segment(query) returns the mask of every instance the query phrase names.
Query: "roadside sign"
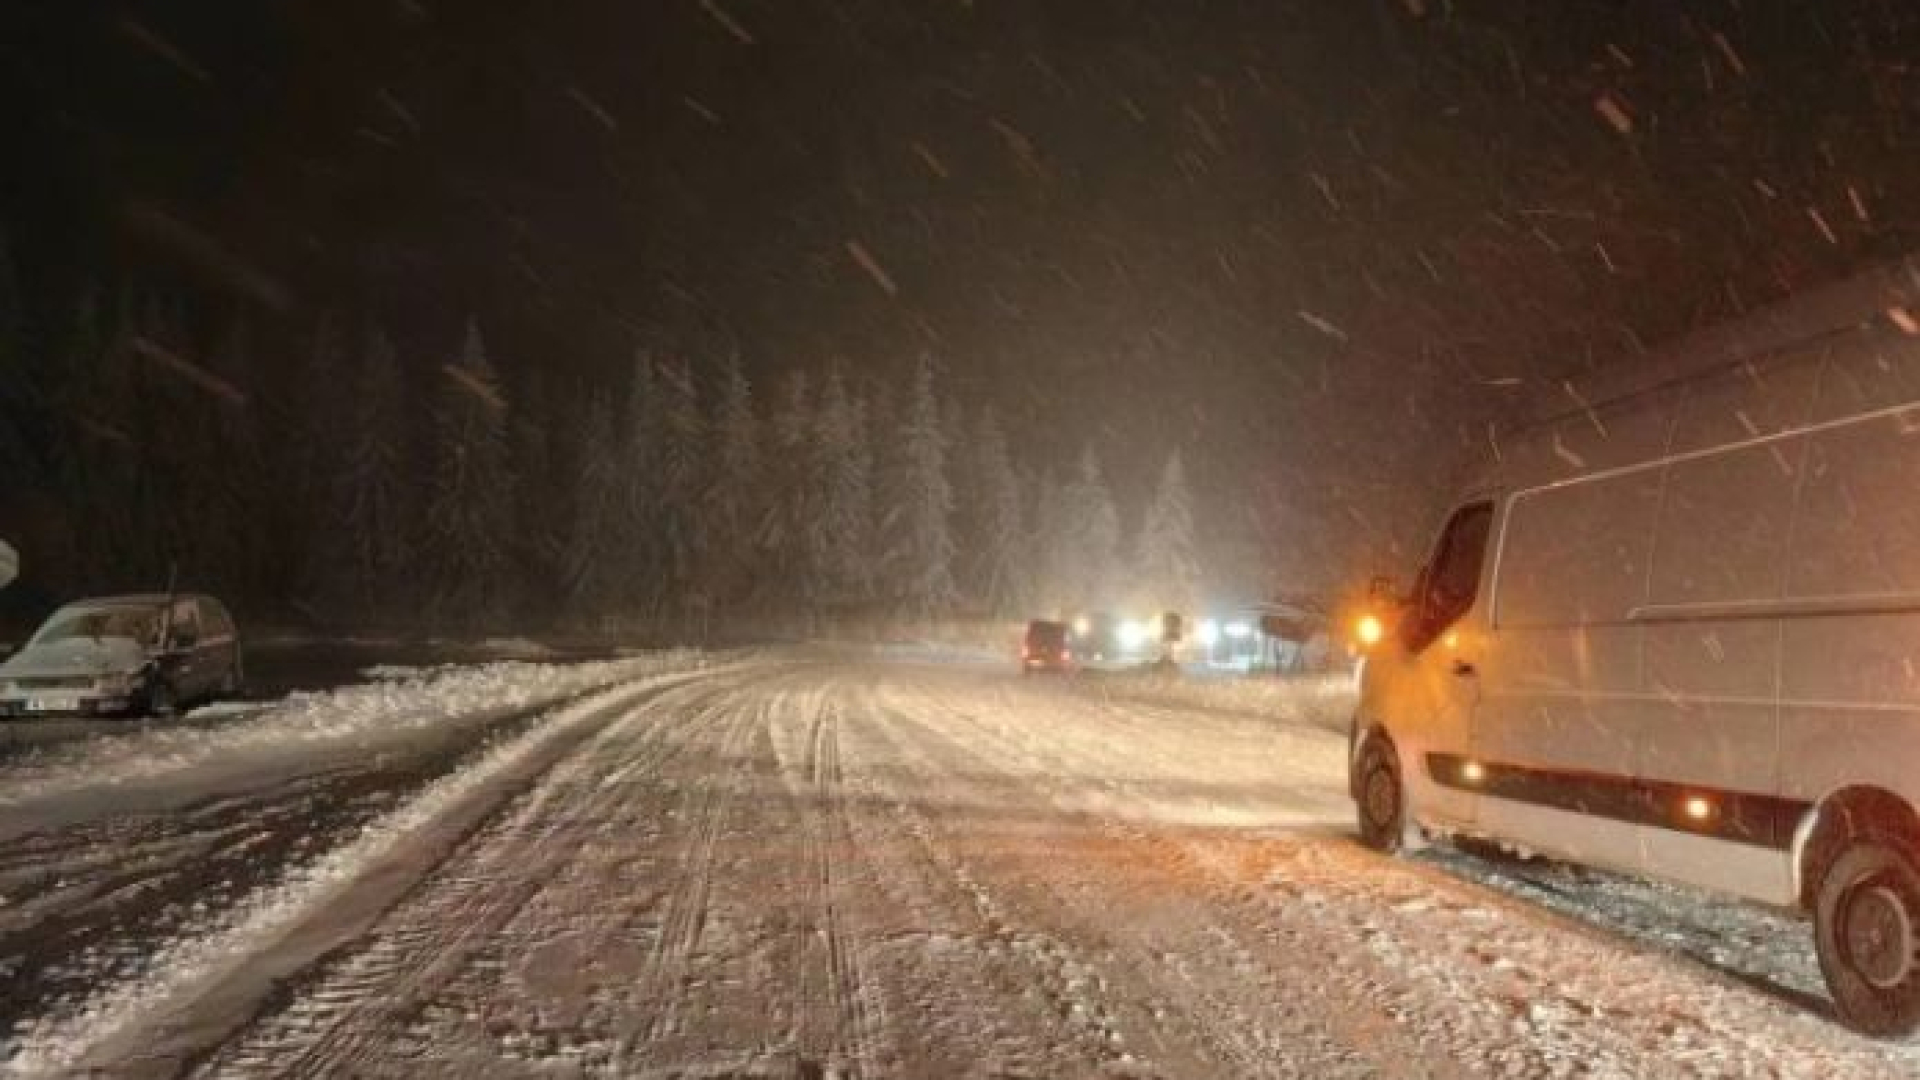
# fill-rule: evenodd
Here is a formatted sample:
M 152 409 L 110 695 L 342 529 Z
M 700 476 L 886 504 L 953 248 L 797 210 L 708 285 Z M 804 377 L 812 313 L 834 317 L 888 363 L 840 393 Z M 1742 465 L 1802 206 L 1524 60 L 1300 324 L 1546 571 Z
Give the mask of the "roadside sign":
M 0 540 L 0 587 L 4 587 L 10 583 L 17 577 L 19 566 L 19 558 L 15 549 L 3 540 Z

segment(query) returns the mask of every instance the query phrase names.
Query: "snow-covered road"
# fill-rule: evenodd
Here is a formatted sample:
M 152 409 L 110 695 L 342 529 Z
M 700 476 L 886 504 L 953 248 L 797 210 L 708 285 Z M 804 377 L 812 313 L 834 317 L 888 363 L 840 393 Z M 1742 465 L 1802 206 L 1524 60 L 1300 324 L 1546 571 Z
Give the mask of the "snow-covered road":
M 1824 1017 L 1803 929 L 1793 920 L 1659 887 L 1555 868 L 1437 854 L 1386 860 L 1351 840 L 1339 734 L 1327 727 L 1324 686 L 1299 711 L 1210 708 L 1107 680 L 1024 679 L 997 669 L 820 649 L 546 670 L 540 692 L 483 715 L 446 705 L 446 723 L 349 739 L 362 753 L 300 755 L 326 767 L 293 768 L 267 737 L 237 742 L 274 782 L 239 784 L 219 744 L 179 750 L 176 783 L 147 769 L 95 783 L 138 788 L 137 814 L 93 795 L 80 758 L 36 773 L 1 812 L 41 825 L 0 830 L 0 983 L 13 1073 L 159 1076 L 1160 1077 L 1920 1076 L 1920 1049 L 1853 1038 Z M 289 722 L 271 713 L 219 731 Z

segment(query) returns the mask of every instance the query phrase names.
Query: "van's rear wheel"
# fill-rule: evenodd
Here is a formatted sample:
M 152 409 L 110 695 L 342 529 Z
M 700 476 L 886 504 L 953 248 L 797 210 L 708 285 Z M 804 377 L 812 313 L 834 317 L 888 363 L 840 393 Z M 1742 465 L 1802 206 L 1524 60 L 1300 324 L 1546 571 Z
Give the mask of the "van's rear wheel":
M 1404 844 L 1406 822 L 1404 787 L 1401 780 L 1397 759 L 1390 744 L 1379 738 L 1372 738 L 1362 750 L 1357 769 L 1357 808 L 1359 833 L 1364 844 L 1378 851 L 1390 853 L 1400 851 Z
M 1920 872 L 1902 848 L 1874 834 L 1853 838 L 1828 865 L 1818 884 L 1815 906 L 1815 938 L 1819 962 L 1841 1020 L 1862 1033 L 1887 1037 L 1908 1035 L 1920 1027 Z

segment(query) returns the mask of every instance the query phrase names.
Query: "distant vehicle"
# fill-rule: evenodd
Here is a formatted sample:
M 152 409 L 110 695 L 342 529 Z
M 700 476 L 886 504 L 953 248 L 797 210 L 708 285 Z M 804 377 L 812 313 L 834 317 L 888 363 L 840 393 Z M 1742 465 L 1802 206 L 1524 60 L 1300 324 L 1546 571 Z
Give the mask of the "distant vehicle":
M 1065 623 L 1045 620 L 1033 620 L 1028 624 L 1021 648 L 1023 674 L 1044 671 L 1064 673 L 1073 671 L 1073 653 L 1069 643 L 1070 629 Z
M 208 596 L 151 594 L 83 600 L 57 610 L 19 652 L 0 664 L 0 717 L 165 715 L 189 705 L 240 693 L 244 683 L 241 647 L 233 621 L 222 603 Z
M 1583 405 L 1502 440 L 1500 459 L 1461 492 L 1394 624 L 1374 627 L 1353 729 L 1349 776 L 1363 840 L 1387 851 L 1428 833 L 1463 834 L 1570 861 L 1671 879 L 1810 913 L 1817 956 L 1840 1017 L 1856 1029 L 1884 1037 L 1920 1029 L 1920 597 L 1920 324 L 1920 262 L 1910 262 L 1695 337 L 1655 358 L 1641 376 L 1573 395 Z

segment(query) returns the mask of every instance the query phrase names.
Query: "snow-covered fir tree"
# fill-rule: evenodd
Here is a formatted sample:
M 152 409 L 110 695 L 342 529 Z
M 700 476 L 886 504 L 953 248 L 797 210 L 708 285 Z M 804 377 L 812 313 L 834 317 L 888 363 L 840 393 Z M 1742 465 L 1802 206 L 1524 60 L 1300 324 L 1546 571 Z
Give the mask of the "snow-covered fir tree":
M 809 610 L 814 598 L 814 582 L 808 570 L 810 528 L 815 514 L 811 445 L 814 417 L 811 388 L 807 373 L 797 370 L 784 377 L 772 419 L 773 447 L 767 470 L 771 508 L 759 542 L 772 571 L 769 601 L 790 608 Z
M 1192 611 L 1201 578 L 1190 498 L 1181 455 L 1176 450 L 1164 465 L 1153 499 L 1144 512 L 1134 562 L 1136 588 L 1143 594 L 1137 599 L 1160 610 Z
M 1066 486 L 1062 498 L 1064 516 L 1055 538 L 1054 560 L 1056 577 L 1066 588 L 1068 605 L 1099 610 L 1113 606 L 1120 550 L 1119 518 L 1094 449 L 1090 444 L 1084 448 L 1076 475 Z
M 704 495 L 708 469 L 707 425 L 690 365 L 683 360 L 661 366 L 657 385 L 663 397 L 663 455 L 657 511 L 664 530 L 666 583 L 672 599 L 678 603 L 710 603 L 711 598 L 698 594 L 697 572 L 701 546 L 705 542 Z
M 516 399 L 509 426 L 514 497 L 512 540 L 510 547 L 509 593 L 523 615 L 546 615 L 554 612 L 553 596 L 563 576 L 561 567 L 571 518 L 572 484 L 566 484 L 560 435 L 553 422 L 546 386 L 536 373 L 528 376 Z
M 865 592 L 869 556 L 867 548 L 868 512 L 871 502 L 860 411 L 849 397 L 843 378 L 836 370 L 828 375 L 817 403 L 812 441 L 812 469 L 817 511 L 809 529 L 809 568 L 818 578 L 822 595 L 838 605 L 859 600 Z
M 193 504 L 182 520 L 181 569 L 197 585 L 227 594 L 248 595 L 257 592 L 255 557 L 265 553 L 260 541 L 262 521 L 253 503 L 262 487 L 263 467 L 256 425 L 257 394 L 251 331 L 243 317 L 229 323 L 203 367 L 212 388 L 194 394 L 189 402 L 191 423 L 181 425 L 175 434 L 188 455 Z
M 893 540 L 889 545 L 896 598 L 901 612 L 913 618 L 928 618 L 948 611 L 955 597 L 953 570 L 954 548 L 948 526 L 954 500 L 947 472 L 947 440 L 941 424 L 943 418 L 934 383 L 934 365 L 931 357 L 923 356 L 917 364 L 895 435 L 898 447 L 895 482 L 890 487 L 894 504 L 887 509 Z
M 568 531 L 562 569 L 572 612 L 594 618 L 612 613 L 623 598 L 627 580 L 625 524 L 630 520 L 627 502 L 631 490 L 620 451 L 623 443 L 614 419 L 614 408 L 608 400 L 596 399 L 587 405 L 575 473 L 576 490 L 572 502 L 572 523 Z
M 967 445 L 971 534 L 969 538 L 970 560 L 969 585 L 977 602 L 987 612 L 1000 615 L 1013 614 L 1022 608 L 1026 517 L 1019 478 L 1013 466 L 998 418 L 992 408 L 983 408 Z
M 410 581 L 403 584 L 400 575 L 413 549 L 414 523 L 406 466 L 407 415 L 404 383 L 391 342 L 381 332 L 370 332 L 352 383 L 352 393 L 339 428 L 339 469 L 332 482 L 344 552 L 332 590 L 362 614 L 400 611 L 419 594 Z
M 434 416 L 432 469 L 427 522 L 437 568 L 434 597 L 438 613 L 459 623 L 476 625 L 500 618 L 505 607 L 502 587 L 509 559 L 513 511 L 513 494 L 508 437 L 509 410 L 477 325 L 469 323 L 459 357 L 437 372 Z
M 664 491 L 666 408 L 656 361 L 643 350 L 636 354 L 628 389 L 623 437 L 619 454 L 624 491 L 620 503 L 620 518 L 615 527 L 618 543 L 608 556 L 618 565 L 611 570 L 624 600 L 635 613 L 649 615 L 657 611 L 666 598 L 667 557 L 666 530 L 659 511 Z
M 718 404 L 713 419 L 714 459 L 706 496 L 709 541 L 705 546 L 702 576 L 708 594 L 736 604 L 750 598 L 755 577 L 756 538 L 764 526 L 771 500 L 764 484 L 761 436 L 751 385 L 736 357 L 730 357 L 724 368 Z

